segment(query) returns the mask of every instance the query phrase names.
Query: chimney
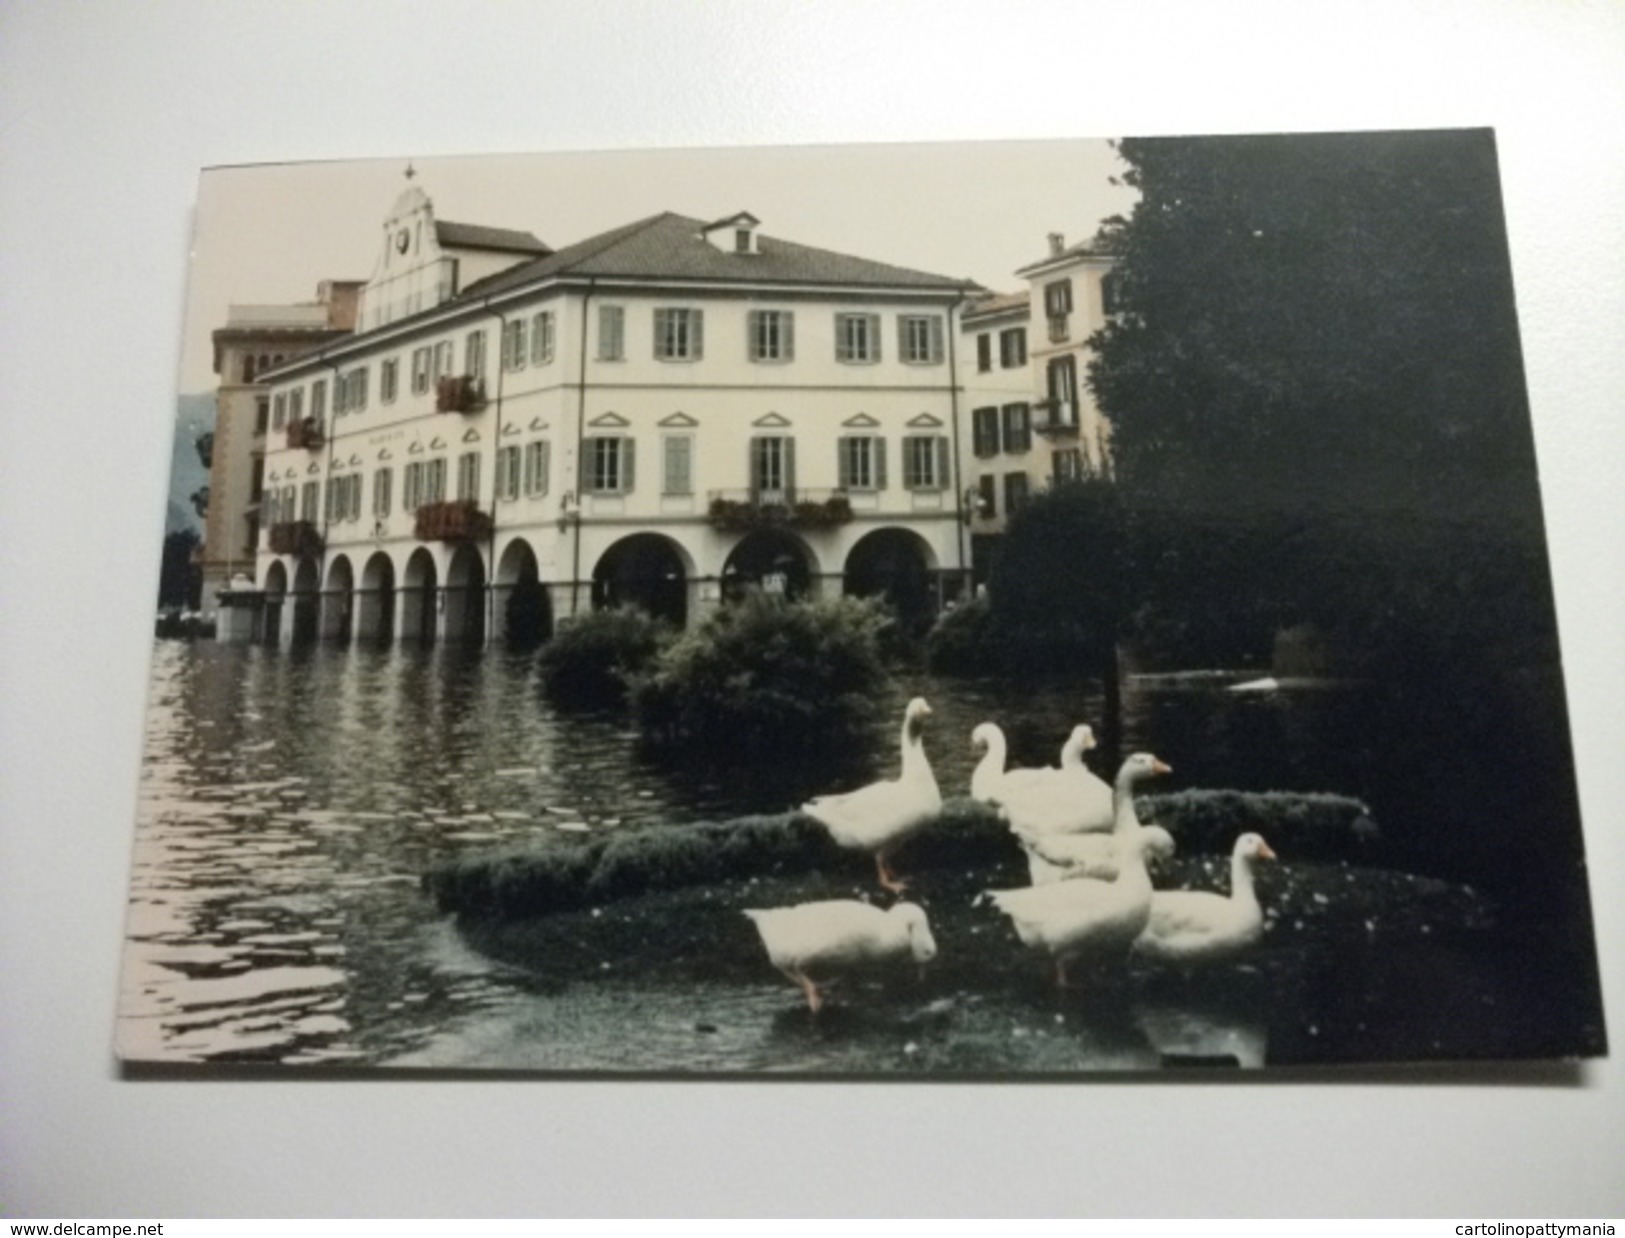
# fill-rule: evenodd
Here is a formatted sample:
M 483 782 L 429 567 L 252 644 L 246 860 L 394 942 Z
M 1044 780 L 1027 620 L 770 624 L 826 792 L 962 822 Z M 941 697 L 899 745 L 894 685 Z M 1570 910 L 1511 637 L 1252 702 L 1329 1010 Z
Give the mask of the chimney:
M 1050 256 L 1057 257 L 1063 253 L 1065 246 L 1064 234 L 1059 232 L 1052 232 L 1047 235 L 1050 252 Z

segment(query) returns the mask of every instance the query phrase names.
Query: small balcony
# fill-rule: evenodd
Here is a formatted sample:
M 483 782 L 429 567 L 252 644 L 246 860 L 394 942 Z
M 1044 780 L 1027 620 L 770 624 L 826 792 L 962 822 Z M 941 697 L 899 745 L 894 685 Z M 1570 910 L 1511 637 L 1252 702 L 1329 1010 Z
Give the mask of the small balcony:
M 712 528 L 723 533 L 743 533 L 771 529 L 788 529 L 815 531 L 835 528 L 851 521 L 854 515 L 847 495 L 841 491 L 818 492 L 786 489 L 774 491 L 712 491 L 707 517 Z
M 314 417 L 306 417 L 288 422 L 287 428 L 287 448 L 294 449 L 319 450 L 323 445 L 325 440 L 322 422 Z
M 471 413 L 484 408 L 486 404 L 484 380 L 465 376 L 444 376 L 436 381 L 436 411 L 442 413 Z
M 1032 427 L 1035 432 L 1052 437 L 1076 436 L 1079 431 L 1077 404 L 1068 400 L 1045 400 L 1033 405 Z
M 426 504 L 416 509 L 415 536 L 421 541 L 461 542 L 485 539 L 491 535 L 493 527 L 491 514 L 481 510 L 474 500 L 453 500 Z
M 268 546 L 272 554 L 298 556 L 319 555 L 323 548 L 323 538 L 313 522 L 305 520 L 276 523 L 270 526 L 268 532 Z

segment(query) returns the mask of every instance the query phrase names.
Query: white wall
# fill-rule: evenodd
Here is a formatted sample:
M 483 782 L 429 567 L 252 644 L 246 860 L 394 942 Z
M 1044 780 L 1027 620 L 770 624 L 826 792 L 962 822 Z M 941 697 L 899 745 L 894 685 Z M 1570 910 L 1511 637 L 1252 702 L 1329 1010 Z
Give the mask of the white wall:
M 1617 1059 L 1568 1072 L 1342 1073 L 1310 1083 L 912 1086 L 409 1080 L 350 1082 L 119 1078 L 109 1049 L 195 171 L 209 163 L 429 152 L 1495 123 L 1499 127 L 1512 237 L 1613 1032 L 1625 1038 L 1619 962 L 1625 950 L 1625 711 L 1622 369 L 1625 11 L 1616 5 L 1497 0 L 1346 4 L 969 4 L 835 0 L 816 6 L 442 2 L 434 19 L 486 62 L 444 90 L 446 41 L 386 2 L 293 11 L 276 1 L 88 0 L 78 5 L 7 5 L 0 47 L 0 336 L 13 363 L 0 368 L 0 425 L 34 465 L 7 470 L 0 501 L 0 834 L 0 1207 L 19 1216 L 644 1213 L 1214 1213 L 1574 1216 L 1625 1214 L 1625 1073 Z M 1050 72 L 1033 65 L 1034 47 L 1054 48 Z

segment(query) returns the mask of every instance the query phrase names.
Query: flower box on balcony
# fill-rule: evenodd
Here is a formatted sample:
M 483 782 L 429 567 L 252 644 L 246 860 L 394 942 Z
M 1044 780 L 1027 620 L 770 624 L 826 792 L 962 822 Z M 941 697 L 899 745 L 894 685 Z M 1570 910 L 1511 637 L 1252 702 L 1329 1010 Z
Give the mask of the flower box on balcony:
M 436 412 L 470 413 L 485 406 L 484 381 L 468 376 L 444 376 L 436 382 Z
M 721 494 L 712 498 L 708 512 L 709 523 L 717 532 L 738 533 L 784 528 L 812 531 L 835 528 L 852 520 L 851 504 L 845 495 L 837 494 L 824 499 L 802 499 L 791 501 L 764 501 L 749 499 L 734 499 Z
M 489 537 L 492 531 L 492 516 L 481 510 L 473 500 L 455 500 L 427 504 L 416 509 L 415 534 L 419 540 L 450 542 L 477 540 Z
M 324 443 L 323 427 L 321 422 L 314 418 L 307 417 L 289 422 L 287 428 L 287 447 L 293 449 L 318 450 Z
M 312 521 L 299 520 L 271 524 L 268 534 L 269 549 L 274 554 L 300 556 L 321 554 L 324 540 Z

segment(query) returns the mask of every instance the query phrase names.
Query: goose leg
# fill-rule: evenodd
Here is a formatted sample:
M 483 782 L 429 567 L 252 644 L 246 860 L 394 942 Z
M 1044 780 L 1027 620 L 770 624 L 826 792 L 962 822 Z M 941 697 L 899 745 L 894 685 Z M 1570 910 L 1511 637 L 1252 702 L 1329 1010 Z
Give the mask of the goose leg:
M 794 978 L 802 989 L 812 1013 L 817 1014 L 822 1004 L 822 997 L 813 981 L 803 974 L 796 974 Z
M 876 861 L 879 884 L 883 887 L 895 894 L 902 894 L 906 889 L 906 882 L 896 877 L 888 865 L 884 851 L 876 851 Z

